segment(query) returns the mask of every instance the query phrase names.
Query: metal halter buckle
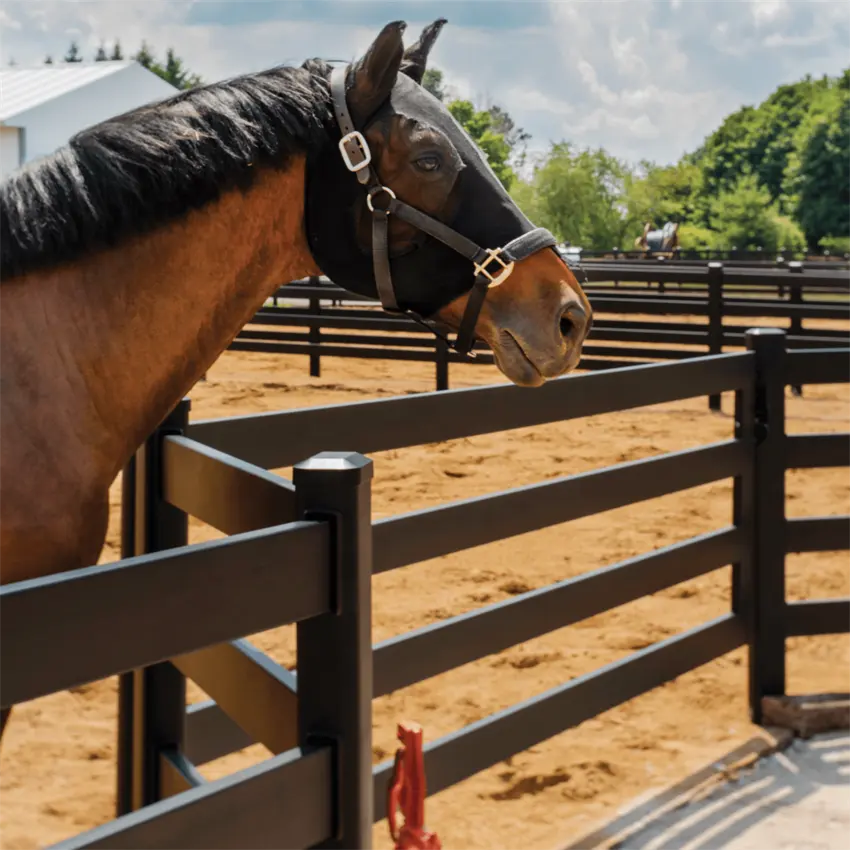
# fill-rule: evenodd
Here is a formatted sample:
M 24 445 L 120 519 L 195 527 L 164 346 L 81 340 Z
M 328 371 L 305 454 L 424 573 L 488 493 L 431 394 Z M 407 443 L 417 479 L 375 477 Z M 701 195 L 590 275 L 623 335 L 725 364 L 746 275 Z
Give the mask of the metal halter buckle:
M 375 208 L 373 205 L 372 199 L 374 195 L 383 192 L 387 194 L 392 199 L 396 199 L 395 193 L 388 187 L 382 185 L 371 187 L 367 193 L 366 200 L 367 206 L 370 212 L 375 212 Z M 389 209 L 383 210 L 385 209 L 378 208 L 378 212 L 383 212 L 387 215 L 389 215 Z
M 509 277 L 513 270 L 514 266 L 513 260 L 507 263 L 500 256 L 502 249 L 498 248 L 485 250 L 489 257 L 482 263 L 474 263 L 475 272 L 476 276 L 482 274 L 489 279 L 488 288 L 492 288 L 501 284 Z M 494 260 L 498 262 L 501 267 L 501 271 L 495 277 L 485 268 Z
M 339 142 L 339 148 L 341 152 L 343 160 L 347 168 L 353 172 L 357 172 L 369 166 L 371 162 L 371 151 L 365 138 L 360 131 L 355 130 L 344 135 Z M 364 158 L 356 163 L 352 162 L 351 155 L 347 145 L 354 142 L 358 147 L 354 149 Z

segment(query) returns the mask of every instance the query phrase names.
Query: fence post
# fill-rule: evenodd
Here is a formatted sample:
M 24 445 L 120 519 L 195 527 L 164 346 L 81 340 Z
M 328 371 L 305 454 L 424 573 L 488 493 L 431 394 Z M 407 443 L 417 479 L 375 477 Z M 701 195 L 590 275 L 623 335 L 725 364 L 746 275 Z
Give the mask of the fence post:
M 724 270 L 722 262 L 708 262 L 708 355 L 722 354 L 723 340 L 723 288 Z M 709 409 L 715 411 L 721 411 L 721 394 L 709 395 Z
M 803 280 L 797 282 L 789 283 L 789 300 L 791 305 L 803 305 Z M 789 336 L 802 335 L 803 331 L 802 322 L 802 317 L 798 314 L 790 316 Z M 788 262 L 788 271 L 792 274 L 802 275 L 804 270 L 803 263 L 799 261 Z M 792 391 L 795 396 L 801 397 L 803 394 L 803 386 L 793 386 Z
M 132 753 L 133 731 L 133 688 L 134 674 L 131 670 L 118 676 L 117 766 L 116 815 L 119 817 L 132 811 Z M 121 548 L 120 555 L 122 559 L 132 557 L 135 553 L 135 507 L 136 485 L 136 456 L 133 455 L 122 473 L 121 518 Z
M 372 550 L 371 499 L 372 461 L 354 452 L 324 452 L 294 466 L 293 473 L 299 515 L 306 519 L 327 519 L 334 523 L 332 558 L 332 612 L 297 624 L 299 744 L 302 748 L 330 743 L 335 748 L 334 835 L 317 847 L 371 849 L 373 801 L 371 766 L 372 704 L 371 595 Z
M 160 754 L 167 749 L 182 749 L 185 724 L 185 677 L 168 661 L 121 676 L 119 699 L 118 814 L 139 809 L 160 799 Z M 134 493 L 132 499 L 133 519 L 122 517 L 122 553 L 139 555 L 185 545 L 188 541 L 188 516 L 162 499 L 162 440 L 166 435 L 184 433 L 188 424 L 190 401 L 184 398 L 139 449 L 133 462 Z
M 311 321 L 308 336 L 309 342 L 311 346 L 309 357 L 309 373 L 311 377 L 321 377 L 321 371 L 320 357 L 321 333 L 320 325 L 321 321 L 321 305 L 319 295 L 311 295 L 309 299 L 309 310 L 311 314 L 315 314 L 316 318 Z M 309 278 L 309 282 L 311 286 L 319 286 L 319 278 L 314 276 Z
M 435 337 L 436 388 L 439 391 L 449 389 L 449 361 L 448 357 L 449 349 L 447 343 L 438 337 Z
M 733 610 L 745 621 L 749 647 L 749 698 L 751 718 L 754 723 L 762 722 L 762 697 L 785 695 L 785 416 L 786 334 L 781 329 L 759 328 L 746 331 L 747 349 L 754 354 L 755 383 L 752 392 L 736 394 L 736 436 L 751 441 L 752 465 L 747 474 L 735 480 L 734 522 L 748 534 L 748 552 L 743 562 L 733 567 Z

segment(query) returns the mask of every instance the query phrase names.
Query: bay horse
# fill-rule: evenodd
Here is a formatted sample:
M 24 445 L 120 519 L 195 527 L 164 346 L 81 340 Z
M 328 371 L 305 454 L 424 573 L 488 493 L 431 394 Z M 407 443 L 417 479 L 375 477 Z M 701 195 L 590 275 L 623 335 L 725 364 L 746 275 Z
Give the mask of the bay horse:
M 58 151 L 11 174 L 0 188 L 0 583 L 18 582 L 95 564 L 106 538 L 109 486 L 146 437 L 211 366 L 280 283 L 323 273 L 350 291 L 381 298 L 384 307 L 458 333 L 453 347 L 467 352 L 478 338 L 491 347 L 501 372 L 517 385 L 533 387 L 575 368 L 591 321 L 590 304 L 546 231 L 533 227 L 510 198 L 471 139 L 444 106 L 420 85 L 430 50 L 445 20 L 426 26 L 416 44 L 403 48 L 404 21 L 387 24 L 361 58 L 342 69 L 317 59 L 188 90 L 85 129 Z

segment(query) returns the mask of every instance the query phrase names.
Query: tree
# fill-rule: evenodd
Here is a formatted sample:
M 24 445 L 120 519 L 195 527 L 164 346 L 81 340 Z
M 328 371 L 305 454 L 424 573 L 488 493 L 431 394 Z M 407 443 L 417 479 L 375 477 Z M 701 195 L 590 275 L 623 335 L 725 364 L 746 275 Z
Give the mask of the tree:
M 844 78 L 822 93 L 795 135 L 793 152 L 789 159 L 786 174 L 791 205 L 796 218 L 805 234 L 808 245 L 813 249 L 827 236 L 846 236 L 850 231 L 850 93 L 847 89 L 848 71 Z
M 740 178 L 733 187 L 721 193 L 711 204 L 712 216 L 720 239 L 719 243 L 728 248 L 734 247 L 744 250 L 761 247 L 772 252 L 779 247 L 779 229 L 777 221 L 778 214 L 775 204 L 771 203 L 770 192 L 764 187 L 759 185 L 757 178 L 754 174 L 747 174 Z
M 427 68 L 424 73 L 421 84 L 422 86 L 439 100 L 444 101 L 445 93 L 443 86 L 443 72 L 436 68 Z
M 532 135 L 516 125 L 514 121 L 508 113 L 496 104 L 488 108 L 492 121 L 491 126 L 494 132 L 501 134 L 512 151 L 510 157 L 516 167 L 521 167 L 525 162 L 526 148 L 527 142 Z
M 183 60 L 177 57 L 173 48 L 168 48 L 166 56 L 166 63 L 161 73 L 158 69 L 156 72 L 164 79 L 179 89 L 187 89 L 192 88 L 198 85 L 202 82 L 199 76 L 188 71 L 183 64 Z
M 76 41 L 72 39 L 67 54 L 63 57 L 63 61 L 67 63 L 72 63 L 83 62 L 82 57 L 80 54 L 79 47 Z
M 147 43 L 143 41 L 138 51 L 132 58 L 140 64 L 176 87 L 182 89 L 188 89 L 202 84 L 202 79 L 197 75 L 189 71 L 185 67 L 182 60 L 176 54 L 173 48 L 168 48 L 166 55 L 166 61 L 165 66 L 158 62 Z
M 140 48 L 132 58 L 137 62 L 144 67 L 152 70 L 152 68 L 155 63 L 154 57 L 145 40 L 143 40 L 141 44 Z
M 53 64 L 54 62 L 53 57 L 49 54 L 45 57 L 44 64 Z
M 97 62 L 103 61 L 107 61 L 108 58 L 103 41 L 101 41 L 96 53 L 94 61 Z
M 125 59 L 121 47 L 120 42 L 117 38 L 116 40 L 109 58 L 114 61 L 119 61 Z
M 536 164 L 530 181 L 526 185 L 519 180 L 513 188 L 512 195 L 520 207 L 540 225 L 550 230 L 559 240 L 590 248 L 608 249 L 621 244 L 625 233 L 623 191 L 626 166 L 603 149 L 577 150 L 570 143 L 562 142 L 552 145 L 548 153 Z
M 696 219 L 696 202 L 700 194 L 701 176 L 699 167 L 684 161 L 671 166 L 660 167 L 650 162 L 642 161 L 636 169 L 628 169 L 624 176 L 624 214 L 627 232 L 636 236 L 642 231 L 644 223 L 648 221 L 658 228 L 668 221 L 683 223 Z
M 469 134 L 484 154 L 491 168 L 505 188 L 509 189 L 516 175 L 508 162 L 511 153 L 511 149 L 504 136 L 493 129 L 493 117 L 489 111 L 477 111 L 469 100 L 455 100 L 448 103 L 448 108 L 453 116 Z

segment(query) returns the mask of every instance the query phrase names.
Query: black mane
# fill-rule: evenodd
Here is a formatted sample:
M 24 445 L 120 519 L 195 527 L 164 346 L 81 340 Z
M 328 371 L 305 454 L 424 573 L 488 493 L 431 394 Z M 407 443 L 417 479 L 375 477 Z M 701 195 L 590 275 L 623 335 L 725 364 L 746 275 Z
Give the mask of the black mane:
M 313 59 L 300 67 L 282 67 L 189 90 L 165 101 L 141 107 L 78 133 L 60 150 L 19 170 L 0 184 L 0 279 L 7 279 L 41 267 L 71 260 L 91 250 L 118 244 L 123 239 L 149 231 L 217 199 L 227 189 L 250 186 L 259 166 L 284 167 L 293 153 L 317 150 L 326 138 L 331 117 L 328 80 L 329 64 Z

